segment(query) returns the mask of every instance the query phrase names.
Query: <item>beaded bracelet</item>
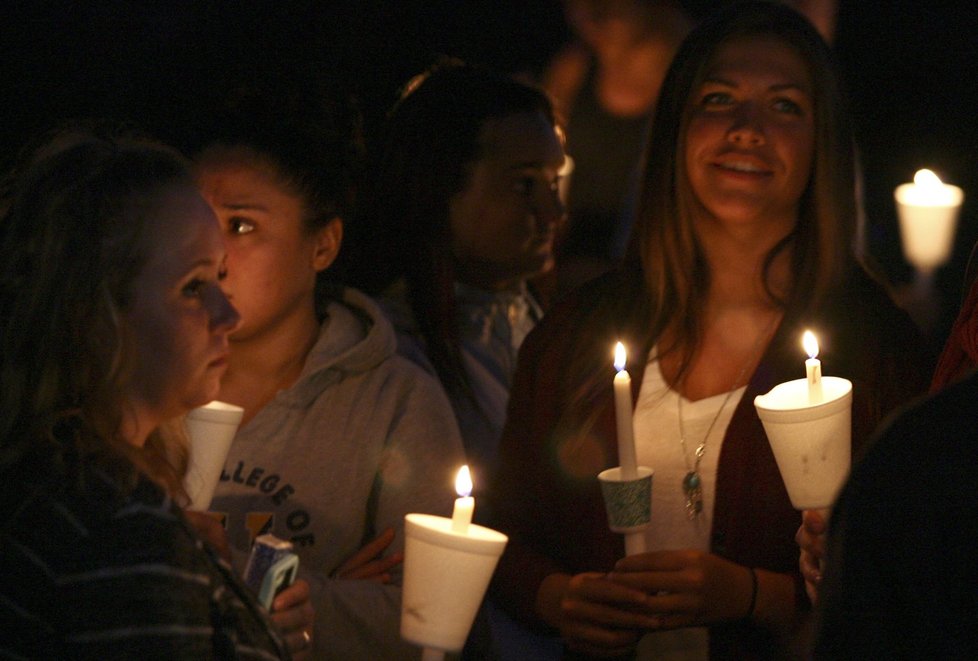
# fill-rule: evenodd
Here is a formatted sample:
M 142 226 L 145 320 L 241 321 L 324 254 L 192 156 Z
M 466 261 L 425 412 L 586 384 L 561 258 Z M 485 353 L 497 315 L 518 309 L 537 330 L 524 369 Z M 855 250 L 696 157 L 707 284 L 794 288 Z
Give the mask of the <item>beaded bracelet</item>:
M 747 613 L 744 619 L 748 620 L 752 618 L 755 612 L 756 604 L 758 593 L 758 577 L 755 568 L 751 567 L 749 570 L 751 574 L 752 584 L 751 596 Z

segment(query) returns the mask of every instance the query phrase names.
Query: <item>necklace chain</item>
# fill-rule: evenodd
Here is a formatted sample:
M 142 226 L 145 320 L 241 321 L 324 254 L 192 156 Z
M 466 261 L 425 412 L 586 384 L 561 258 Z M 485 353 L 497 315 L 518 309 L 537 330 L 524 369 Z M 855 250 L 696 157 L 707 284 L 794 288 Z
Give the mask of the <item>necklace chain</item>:
M 710 423 L 700 443 L 695 450 L 692 468 L 689 460 L 683 419 L 682 404 L 683 396 L 677 387 L 677 405 L 678 421 L 682 451 L 683 461 L 687 471 L 682 482 L 682 487 L 686 500 L 685 506 L 687 518 L 693 521 L 703 510 L 702 481 L 699 472 L 700 463 L 705 454 L 708 439 L 721 414 L 744 378 L 748 369 L 754 362 L 758 350 L 778 319 L 778 314 L 758 337 L 747 360 L 738 374 L 731 388 L 726 394 L 719 408 Z

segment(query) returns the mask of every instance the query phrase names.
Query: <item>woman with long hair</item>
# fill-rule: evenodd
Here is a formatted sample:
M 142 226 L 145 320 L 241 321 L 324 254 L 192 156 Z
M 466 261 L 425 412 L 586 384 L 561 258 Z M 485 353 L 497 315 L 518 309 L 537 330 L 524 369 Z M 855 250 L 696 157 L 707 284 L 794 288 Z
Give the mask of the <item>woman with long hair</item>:
M 169 149 L 140 138 L 98 137 L 86 131 L 63 131 L 36 150 L 5 188 L 0 226 L 0 468 L 2 495 L 0 609 L 4 623 L 0 654 L 20 658 L 236 658 L 245 654 L 282 659 L 288 655 L 261 607 L 177 509 L 188 452 L 178 417 L 216 397 L 227 362 L 229 335 L 240 319 L 219 287 L 225 251 L 215 216 L 197 191 L 185 160 Z
M 606 656 L 639 650 L 640 656 L 780 655 L 807 605 L 793 539 L 800 520 L 787 495 L 752 400 L 778 383 L 800 377 L 803 359 L 800 341 L 805 328 L 816 332 L 827 372 L 853 381 L 853 441 L 858 446 L 885 413 L 926 386 L 927 360 L 918 331 L 862 266 L 854 250 L 857 210 L 852 134 L 829 50 L 814 28 L 792 9 L 774 3 L 750 2 L 731 6 L 696 28 L 682 45 L 664 81 L 647 148 L 641 204 L 625 265 L 564 300 L 528 338 L 521 353 L 501 449 L 500 469 L 490 488 L 497 526 L 511 537 L 492 586 L 495 598 L 524 622 L 558 631 L 572 650 Z M 612 348 L 619 339 L 629 350 L 638 463 L 654 468 L 651 524 L 645 534 L 648 552 L 625 558 L 621 537 L 609 532 L 596 474 L 618 464 L 612 383 Z
M 557 190 L 564 157 L 557 121 L 549 99 L 541 90 L 496 72 L 455 61 L 446 61 L 413 78 L 392 110 L 370 161 L 352 244 L 362 253 L 353 266 L 354 281 L 379 298 L 399 333 L 399 350 L 437 375 L 448 394 L 457 417 L 477 490 L 483 490 L 496 458 L 517 351 L 525 336 L 543 314 L 543 305 L 533 283 L 554 268 L 554 241 L 564 212 Z

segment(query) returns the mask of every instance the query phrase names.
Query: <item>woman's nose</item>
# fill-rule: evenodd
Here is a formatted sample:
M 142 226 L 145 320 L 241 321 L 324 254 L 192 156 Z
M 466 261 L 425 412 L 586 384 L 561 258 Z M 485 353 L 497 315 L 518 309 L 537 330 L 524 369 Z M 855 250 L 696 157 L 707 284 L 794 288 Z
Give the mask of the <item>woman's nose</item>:
M 239 314 L 225 293 L 218 286 L 213 293 L 210 303 L 211 327 L 215 330 L 222 330 L 229 333 L 238 327 L 241 319 Z
M 566 214 L 566 209 L 560 196 L 558 187 L 554 186 L 543 194 L 536 204 L 535 215 L 540 225 L 545 228 L 551 226 L 560 224 L 563 221 Z
M 727 138 L 735 144 L 746 146 L 756 146 L 764 143 L 765 139 L 763 120 L 758 109 L 751 104 L 744 104 L 733 113 L 733 121 L 727 133 Z

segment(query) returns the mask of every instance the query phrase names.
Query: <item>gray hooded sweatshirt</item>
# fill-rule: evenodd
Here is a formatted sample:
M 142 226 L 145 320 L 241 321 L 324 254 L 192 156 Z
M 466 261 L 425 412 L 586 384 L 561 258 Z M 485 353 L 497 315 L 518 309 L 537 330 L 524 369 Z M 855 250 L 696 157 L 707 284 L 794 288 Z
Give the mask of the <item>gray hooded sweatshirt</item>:
M 384 555 L 404 550 L 403 523 L 405 513 L 418 512 L 450 516 L 455 496 L 454 476 L 465 457 L 452 409 L 437 380 L 409 361 L 397 355 L 394 332 L 373 301 L 356 290 L 347 289 L 342 302 L 330 303 L 318 340 L 308 356 L 297 383 L 282 391 L 236 434 L 210 509 L 223 517 L 236 563 L 241 571 L 254 537 L 268 532 L 293 543 L 300 558 L 300 577 L 310 581 L 316 617 L 314 636 L 315 659 L 395 659 L 420 657 L 420 651 L 399 639 L 401 567 L 395 568 L 393 585 L 334 578 L 332 573 L 352 554 L 386 528 L 393 527 L 397 536 Z

